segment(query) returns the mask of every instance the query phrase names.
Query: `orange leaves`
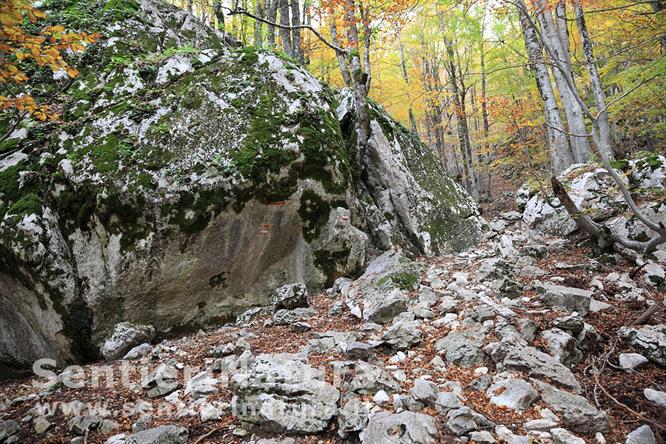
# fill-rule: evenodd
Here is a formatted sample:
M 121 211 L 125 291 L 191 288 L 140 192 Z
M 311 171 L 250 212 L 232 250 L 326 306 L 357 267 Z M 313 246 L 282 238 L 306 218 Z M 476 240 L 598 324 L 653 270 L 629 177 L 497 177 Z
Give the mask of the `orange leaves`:
M 63 71 L 73 78 L 79 74 L 78 70 L 70 66 L 62 56 L 62 52 L 67 51 L 75 53 L 84 51 L 87 45 L 95 42 L 100 38 L 99 34 L 76 33 L 66 31 L 63 25 L 53 25 L 45 27 L 40 33 L 33 34 L 26 30 L 23 25 L 25 20 L 33 24 L 44 18 L 46 14 L 32 6 L 31 0 L 3 0 L 0 6 L 0 83 L 12 83 L 21 84 L 27 81 L 28 77 L 21 67 L 23 62 L 30 60 L 40 67 L 47 67 L 53 71 Z M 52 120 L 58 116 L 46 105 L 37 104 L 30 95 L 21 95 L 13 98 L 0 96 L 0 109 L 14 108 L 22 112 L 28 113 L 38 120 Z

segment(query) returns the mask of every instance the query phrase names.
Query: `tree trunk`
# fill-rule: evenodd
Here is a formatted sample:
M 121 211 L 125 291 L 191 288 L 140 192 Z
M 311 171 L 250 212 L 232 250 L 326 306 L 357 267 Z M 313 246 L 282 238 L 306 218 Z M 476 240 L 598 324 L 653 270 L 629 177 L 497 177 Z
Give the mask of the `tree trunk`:
M 276 23 L 278 4 L 279 0 L 266 0 L 265 5 L 265 9 L 268 21 L 272 23 Z M 267 31 L 266 38 L 267 44 L 269 48 L 275 48 L 276 34 L 275 27 L 271 25 L 267 25 Z
M 594 59 L 592 43 L 589 36 L 582 7 L 577 0 L 574 4 L 577 25 L 580 35 L 587 69 L 591 79 L 592 87 L 597 105 L 598 113 L 596 118 L 599 131 L 599 137 L 608 141 L 604 146 L 606 156 L 612 159 L 615 155 L 611 148 L 612 144 L 611 128 L 608 119 L 606 99 Z
M 491 182 L 491 173 L 490 164 L 491 158 L 489 138 L 489 123 L 487 107 L 487 88 L 485 66 L 485 54 L 484 27 L 482 26 L 481 30 L 480 47 L 479 45 L 480 55 L 481 85 L 481 106 L 482 128 L 484 141 L 483 146 L 484 152 L 483 159 L 484 171 L 481 172 L 480 179 L 480 193 L 490 198 Z
M 187 0 L 186 5 L 187 12 L 191 14 L 193 13 L 193 0 Z
M 222 8 L 221 2 L 220 0 L 216 0 L 213 7 L 216 19 L 217 25 L 217 29 L 223 33 L 225 33 L 225 21 L 224 12 Z
M 293 49 L 292 45 L 291 32 L 288 28 L 290 25 L 290 13 L 289 0 L 276 0 L 280 2 L 279 10 L 280 12 L 280 25 L 287 28 L 280 28 L 279 31 L 282 44 L 283 51 L 288 55 L 293 56 Z
M 457 132 L 459 140 L 460 148 L 463 160 L 464 182 L 467 191 L 474 196 L 477 192 L 471 156 L 469 133 L 464 107 L 464 96 L 459 85 L 458 70 L 452 43 L 451 41 L 445 41 L 448 57 L 449 73 L 453 100 L 457 121 Z
M 343 80 L 346 86 L 351 87 L 351 81 L 350 72 L 348 66 L 347 61 L 345 57 L 342 53 L 336 51 L 336 55 Z M 337 27 L 334 19 L 331 16 L 330 28 L 330 32 L 332 41 L 335 45 L 340 46 L 340 43 L 337 32 Z
M 565 63 L 556 64 L 552 59 L 551 70 L 557 86 L 565 113 L 569 131 L 569 138 L 575 163 L 583 163 L 588 161 L 591 154 L 591 150 L 588 138 L 588 131 L 585 124 L 583 112 L 581 107 L 568 87 L 565 77 L 573 78 L 571 71 L 569 71 L 566 65 L 566 58 L 561 41 L 554 24 L 552 15 L 545 4 L 544 0 L 539 1 L 541 10 L 538 14 L 538 18 L 541 25 L 542 37 L 547 44 L 553 49 L 554 55 L 559 61 L 565 61 Z
M 292 29 L 292 37 L 293 55 L 300 63 L 302 65 L 304 64 L 304 60 L 302 52 L 301 43 L 301 33 L 300 28 L 295 28 L 301 25 L 300 11 L 300 7 L 299 0 L 291 0 L 291 23 L 294 29 Z
M 555 95 L 543 56 L 542 47 L 532 23 L 524 9 L 519 6 L 520 23 L 532 70 L 535 76 L 536 82 L 544 104 L 544 111 L 552 168 L 555 173 L 559 173 L 574 163 L 575 161 L 572 155 Z
M 359 8 L 363 30 L 363 53 L 364 67 L 366 78 L 366 89 L 369 94 L 371 85 L 372 73 L 370 59 L 371 32 L 370 23 L 368 17 L 368 12 L 365 8 L 363 2 L 359 0 Z
M 254 20 L 254 45 L 258 47 L 263 46 L 263 23 L 259 20 Z M 260 18 L 264 18 L 264 8 L 262 4 L 262 0 L 256 0 L 255 15 Z
M 407 86 L 409 83 L 409 76 L 407 71 L 405 54 L 404 47 L 400 34 L 398 32 L 397 38 L 399 46 L 399 50 L 401 71 L 402 76 L 405 83 Z M 417 127 L 416 120 L 414 115 L 411 100 L 410 102 L 408 112 L 409 119 L 410 123 L 410 127 L 412 131 L 417 132 Z

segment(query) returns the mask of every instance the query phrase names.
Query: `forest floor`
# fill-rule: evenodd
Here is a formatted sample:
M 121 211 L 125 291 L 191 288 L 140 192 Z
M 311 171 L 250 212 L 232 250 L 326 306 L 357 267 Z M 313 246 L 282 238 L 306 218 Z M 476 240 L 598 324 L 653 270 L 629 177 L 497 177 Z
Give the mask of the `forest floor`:
M 645 300 L 620 302 L 615 297 L 619 289 L 610 283 L 596 293 L 594 298 L 610 302 L 610 308 L 588 315 L 585 319 L 598 333 L 590 343 L 584 360 L 572 368 L 588 400 L 609 415 L 611 430 L 604 434 L 608 443 L 624 442 L 627 433 L 643 424 L 650 424 L 659 442 L 663 443 L 666 437 L 663 427 L 666 410 L 648 402 L 643 394 L 645 388 L 666 389 L 666 369 L 651 363 L 629 372 L 616 368 L 618 354 L 632 350 L 618 335 L 618 328 L 630 325 L 646 311 L 649 301 L 661 304 L 665 296 L 641 283 L 634 267 L 627 262 L 604 266 L 592 259 L 592 253 L 581 238 L 571 238 L 560 250 L 550 251 L 534 265 L 548 273 L 539 279 L 557 281 L 563 285 L 585 289 L 612 273 L 632 275 L 646 296 Z M 203 423 L 197 413 L 179 417 L 172 412 L 159 412 L 164 399 L 148 399 L 140 385 L 142 375 L 138 365 L 129 371 L 130 386 L 120 380 L 124 361 L 84 365 L 86 386 L 79 388 L 67 388 L 58 384 L 45 391 L 35 390 L 31 378 L 0 382 L 0 403 L 2 419 L 15 419 L 20 427 L 18 443 L 71 443 L 74 436 L 67 427 L 77 402 L 104 408 L 109 414 L 96 413 L 118 422 L 108 431 L 93 431 L 80 442 L 103 443 L 111 436 L 121 433 L 131 434 L 133 424 L 148 412 L 150 428 L 166 423 L 188 427 L 191 443 L 219 443 L 246 442 L 250 437 L 229 409 L 233 394 L 227 385 L 221 382 L 216 392 L 205 399 L 217 405 L 223 413 L 220 419 Z M 164 362 L 176 362 L 186 367 L 208 368 L 216 361 L 210 350 L 227 343 L 238 344 L 240 336 L 248 343 L 252 353 L 297 353 L 312 340 L 329 331 L 358 333 L 365 322 L 347 311 L 332 317 L 329 312 L 337 300 L 325 292 L 310 296 L 310 304 L 317 314 L 307 320 L 310 330 L 298 333 L 288 326 L 270 326 L 271 312 L 258 314 L 248 326 L 227 326 L 164 341 L 140 364 L 151 369 Z M 436 356 L 435 343 L 452 331 L 446 327 L 434 327 L 425 321 L 421 342 L 410 349 L 405 360 L 397 360 L 395 351 L 385 347 L 375 348 L 376 362 L 393 371 L 402 371 L 409 377 L 400 385 L 406 394 L 415 378 L 427 372 L 433 382 L 456 381 L 463 387 L 461 398 L 465 404 L 498 424 L 504 424 L 517 435 L 525 434 L 523 423 L 538 418 L 541 406 L 537 403 L 522 412 L 499 408 L 490 402 L 485 391 L 476 390 L 469 384 L 479 377 L 473 369 L 448 364 L 444 370 L 433 367 L 431 360 Z M 463 260 L 459 255 L 417 258 L 423 270 L 442 269 L 451 275 L 456 272 L 475 273 L 481 255 Z M 532 291 L 523 294 L 524 304 L 511 308 L 522 318 L 529 318 L 542 330 L 550 329 L 551 321 L 562 313 L 555 310 L 545 312 Z M 485 209 L 485 217 L 489 219 L 510 208 L 510 183 L 502 183 L 495 187 L 494 206 Z M 309 443 L 343 442 L 336 434 L 335 423 L 331 422 L 329 431 L 315 435 L 296 437 L 296 442 Z M 37 434 L 32 424 L 39 414 L 36 406 L 60 406 L 47 418 L 51 425 L 45 433 Z M 319 368 L 329 368 L 332 362 L 346 359 L 342 353 L 310 355 L 309 365 Z M 446 418 L 428 406 L 423 412 L 433 415 L 437 419 L 441 442 L 455 442 L 445 426 Z M 113 384 L 90 385 L 95 373 L 108 370 L 108 365 L 113 371 Z M 650 324 L 666 323 L 666 315 L 662 309 L 643 322 Z M 482 365 L 492 374 L 498 370 L 488 355 Z M 474 252 L 491 251 L 494 241 L 486 240 Z M 527 288 L 534 277 L 517 276 Z M 431 285 L 425 270 L 421 276 L 421 285 Z M 379 336 L 390 327 L 385 325 L 380 333 L 365 331 L 365 335 Z M 537 339 L 531 344 L 547 352 L 542 341 Z M 594 435 L 580 435 L 588 443 L 595 443 Z M 372 395 L 362 395 L 362 400 L 372 403 Z M 413 290 L 409 297 L 418 298 L 418 290 Z M 186 377 L 180 374 L 182 387 L 187 383 Z M 461 303 L 458 312 L 471 308 Z

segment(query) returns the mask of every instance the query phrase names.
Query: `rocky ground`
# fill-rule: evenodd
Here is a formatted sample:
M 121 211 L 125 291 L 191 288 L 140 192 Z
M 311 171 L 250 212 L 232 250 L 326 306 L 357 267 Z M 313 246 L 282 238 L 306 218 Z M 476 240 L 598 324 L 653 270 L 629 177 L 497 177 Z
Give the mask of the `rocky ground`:
M 666 321 L 663 310 L 664 293 L 644 281 L 644 271 L 615 256 L 592 257 L 580 240 L 526 234 L 518 213 L 508 211 L 493 221 L 484 241 L 475 251 L 411 260 L 391 251 L 375 259 L 357 281 L 340 278 L 332 289 L 312 296 L 300 285 L 285 286 L 274 293 L 275 306 L 249 311 L 234 325 L 149 345 L 153 333 L 149 327 L 121 324 L 102 350 L 111 361 L 62 370 L 55 377 L 3 382 L 1 442 L 88 443 L 318 442 L 409 443 L 444 442 L 568 443 L 620 442 L 643 444 L 664 442 L 666 403 Z

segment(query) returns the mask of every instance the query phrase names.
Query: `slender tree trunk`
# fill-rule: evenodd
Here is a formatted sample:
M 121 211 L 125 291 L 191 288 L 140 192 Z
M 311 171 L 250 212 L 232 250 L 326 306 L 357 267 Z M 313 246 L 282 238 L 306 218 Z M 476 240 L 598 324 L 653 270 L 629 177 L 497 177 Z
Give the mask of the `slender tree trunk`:
M 346 86 L 351 86 L 351 78 L 347 60 L 343 54 L 339 52 L 336 52 L 336 55 L 343 80 Z M 330 26 L 330 32 L 332 41 L 335 45 L 340 46 L 340 43 L 337 32 L 337 27 L 334 19 L 331 17 Z
M 400 62 L 402 76 L 405 83 L 407 86 L 409 83 L 409 76 L 407 71 L 405 53 L 404 46 L 399 32 L 397 37 L 399 46 Z M 410 127 L 412 131 L 417 132 L 417 126 L 415 118 L 411 101 L 410 102 L 408 112 L 409 119 L 410 123 Z
M 225 21 L 224 12 L 222 8 L 221 2 L 220 0 L 216 0 L 213 6 L 217 24 L 217 29 L 223 33 L 225 33 Z
M 568 126 L 570 144 L 572 148 L 572 152 L 575 162 L 580 163 L 588 162 L 591 154 L 591 150 L 587 134 L 588 134 L 584 119 L 583 110 L 568 87 L 565 77 L 573 78 L 571 71 L 568 70 L 566 63 L 567 58 L 561 41 L 554 24 L 552 15 L 544 0 L 539 0 L 540 11 L 538 16 L 542 31 L 542 37 L 549 45 L 553 49 L 554 55 L 559 61 L 564 61 L 564 63 L 556 64 L 552 61 L 551 69 L 561 98 Z
M 293 56 L 293 49 L 292 45 L 291 32 L 288 28 L 290 25 L 290 13 L 289 0 L 279 0 L 280 2 L 279 6 L 280 18 L 280 25 L 287 28 L 279 28 L 280 39 L 281 37 L 283 51 L 288 55 Z
M 263 22 L 259 20 L 254 20 L 254 45 L 258 47 L 263 46 Z M 262 0 L 257 0 L 255 8 L 255 15 L 260 18 L 264 18 L 264 5 L 262 4 Z
M 187 0 L 186 5 L 187 12 L 191 14 L 193 13 L 193 0 Z
M 562 48 L 563 61 L 568 71 L 573 73 L 570 46 L 571 46 L 569 37 L 566 4 L 565 0 L 560 0 L 557 4 L 555 10 L 556 17 L 555 22 L 556 31 Z
M 485 62 L 485 49 L 484 28 L 482 25 L 480 44 L 480 54 L 481 86 L 481 106 L 482 128 L 484 141 L 483 145 L 484 155 L 482 156 L 484 168 L 480 175 L 480 193 L 486 197 L 490 197 L 491 182 L 491 178 L 490 159 L 491 161 L 490 145 L 488 140 L 489 136 L 489 123 L 487 105 L 487 88 Z
M 464 181 L 466 189 L 474 196 L 476 193 L 476 185 L 474 177 L 471 154 L 469 134 L 469 130 L 465 113 L 464 98 L 459 83 L 458 70 L 452 41 L 445 41 L 448 56 L 449 72 L 453 100 L 457 121 L 457 130 L 461 152 L 463 160 Z
M 278 4 L 279 0 L 266 0 L 265 5 L 265 9 L 268 21 L 272 23 L 276 23 Z M 266 39 L 268 47 L 273 49 L 277 46 L 275 45 L 276 39 L 276 32 L 275 27 L 271 25 L 267 25 L 267 30 Z
M 542 47 L 532 23 L 524 9 L 519 7 L 520 22 L 530 62 L 544 106 L 545 121 L 547 126 L 548 141 L 552 167 L 555 173 L 559 173 L 575 162 L 569 144 L 555 95 L 544 59 Z
M 302 52 L 301 43 L 301 33 L 300 28 L 295 28 L 301 25 L 300 11 L 300 7 L 299 0 L 291 0 L 291 22 L 294 27 L 292 30 L 292 37 L 293 55 L 300 63 L 302 65 L 304 64 L 304 60 Z
M 369 94 L 371 85 L 372 73 L 370 59 L 371 32 L 370 23 L 368 17 L 368 12 L 365 8 L 363 2 L 359 0 L 359 8 L 363 30 L 363 53 L 364 67 L 366 78 L 366 89 Z
M 609 123 L 608 118 L 606 99 L 594 59 L 592 43 L 589 36 L 582 7 L 577 0 L 574 4 L 577 25 L 580 35 L 587 69 L 591 79 L 592 87 L 599 112 L 596 118 L 598 122 L 599 132 L 599 137 L 608 141 L 604 146 L 606 156 L 610 158 L 614 158 L 614 153 L 611 148 L 612 144 L 611 127 Z

